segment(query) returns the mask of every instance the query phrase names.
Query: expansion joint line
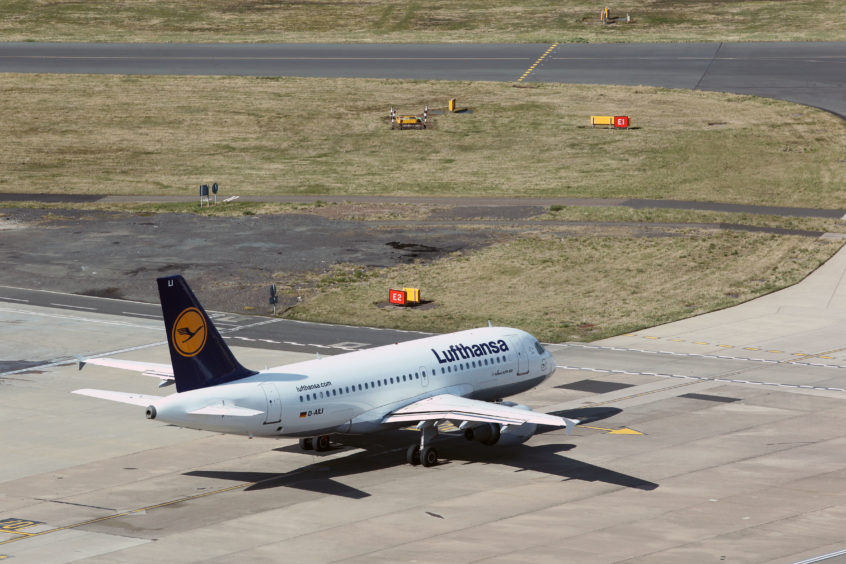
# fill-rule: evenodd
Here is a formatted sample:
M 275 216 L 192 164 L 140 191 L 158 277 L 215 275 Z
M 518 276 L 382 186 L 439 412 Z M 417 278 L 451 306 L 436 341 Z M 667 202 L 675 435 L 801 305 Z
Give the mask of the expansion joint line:
M 519 83 L 521 82 L 534 71 L 541 62 L 560 44 L 557 42 L 555 42 L 529 67 L 517 81 Z

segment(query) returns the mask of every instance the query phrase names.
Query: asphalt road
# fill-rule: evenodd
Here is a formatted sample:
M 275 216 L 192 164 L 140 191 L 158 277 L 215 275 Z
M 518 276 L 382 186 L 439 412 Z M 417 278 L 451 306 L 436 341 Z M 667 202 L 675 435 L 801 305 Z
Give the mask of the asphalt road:
M 557 44 L 547 55 L 548 44 L 424 44 L 355 45 L 323 44 L 164 44 L 0 43 L 0 72 L 114 74 L 233 75 L 512 81 L 641 85 L 741 93 L 783 99 L 824 109 L 846 117 L 846 42 L 812 43 L 782 43 L 603 44 Z M 536 61 L 538 65 L 526 75 Z

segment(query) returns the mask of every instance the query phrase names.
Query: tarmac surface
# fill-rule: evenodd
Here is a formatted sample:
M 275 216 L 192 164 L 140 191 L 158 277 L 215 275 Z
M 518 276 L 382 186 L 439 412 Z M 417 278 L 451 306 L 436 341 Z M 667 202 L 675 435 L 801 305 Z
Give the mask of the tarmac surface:
M 327 453 L 302 453 L 293 440 L 256 440 L 181 429 L 146 420 L 142 409 L 69 394 L 86 387 L 161 394 L 154 379 L 94 366 L 77 371 L 74 353 L 168 362 L 162 324 L 153 305 L 115 299 L 104 274 L 83 274 L 85 250 L 64 236 L 75 222 L 56 217 L 28 234 L 44 260 L 11 256 L 16 229 L 3 230 L 5 273 L 0 276 L 0 360 L 0 445 L 0 559 L 16 562 L 306 562 L 789 562 L 846 561 L 846 462 L 842 429 L 846 423 L 846 248 L 798 286 L 726 310 L 597 343 L 549 345 L 560 367 L 547 383 L 514 399 L 541 411 L 595 418 L 567 436 L 561 430 L 544 430 L 517 448 L 482 447 L 442 433 L 441 464 L 433 469 L 405 465 L 404 450 L 417 433 L 404 430 L 354 441 Z M 637 83 L 683 78 L 681 87 L 766 93 L 846 114 L 842 67 L 845 44 L 811 44 L 789 54 L 776 44 L 666 46 L 561 46 L 528 79 L 585 82 L 584 76 L 618 69 L 613 82 L 625 83 L 626 73 L 651 68 Z M 412 338 L 419 335 L 215 313 L 215 319 L 243 364 L 257 368 Z M 141 217 L 131 231 L 121 217 L 96 237 L 117 249 L 103 264 L 125 264 L 108 278 L 126 277 L 126 248 L 135 251 L 145 281 L 166 264 L 145 256 L 144 231 L 170 228 Z M 379 68 L 415 67 L 415 78 L 438 78 L 445 68 L 470 80 L 455 46 L 437 46 L 417 65 L 394 54 L 366 62 Z M 547 46 L 496 53 L 480 45 L 481 75 L 513 81 Z M 195 225 L 185 243 L 201 266 L 211 252 L 241 253 L 255 242 L 268 254 L 275 238 L 208 240 L 208 230 Z M 24 264 L 30 280 L 49 280 L 48 289 L 8 288 Z M 400 249 L 382 242 L 367 260 L 404 260 Z M 7 44 L 0 46 L 0 71 L 22 62 Z M 200 55 L 166 63 L 191 74 Z M 89 281 L 95 297 L 64 294 Z M 64 50 L 63 73 L 81 57 Z M 351 69 L 357 62 L 335 58 L 332 66 Z M 43 55 L 30 53 L 26 68 L 35 69 Z M 126 60 L 98 62 L 126 72 Z M 303 68 L 317 69 L 316 60 L 294 60 Z M 430 235 L 412 229 L 416 245 Z M 148 66 L 161 57 L 149 48 Z M 279 57 L 262 64 L 283 68 Z M 754 73 L 766 69 L 772 81 Z
M 95 366 L 78 371 L 71 356 L 79 351 L 166 363 L 161 321 L 113 310 L 118 301 L 88 296 L 88 309 L 35 305 L 22 294 L 0 287 L 0 324 L 16 329 L 4 336 L 3 357 L 11 350 L 43 363 L 0 373 L 0 417 L 4 462 L 0 469 L 0 556 L 16 562 L 280 561 L 416 562 L 795 562 L 846 550 L 846 461 L 843 457 L 846 389 L 846 249 L 800 284 L 741 306 L 598 343 L 550 345 L 560 369 L 543 385 L 514 399 L 541 411 L 570 414 L 599 412 L 601 420 L 585 424 L 568 437 L 558 430 L 540 433 L 518 448 L 485 447 L 443 434 L 441 465 L 431 468 L 406 466 L 403 451 L 416 434 L 406 430 L 356 441 L 323 455 L 301 453 L 293 440 L 254 440 L 176 428 L 145 420 L 142 409 L 69 394 L 86 386 L 156 394 L 156 380 Z M 291 327 L 270 318 L 217 315 L 238 358 L 253 368 L 311 357 L 282 340 Z M 383 332 L 358 329 L 357 342 L 333 343 L 342 351 L 379 344 Z M 298 324 L 303 341 L 326 326 Z

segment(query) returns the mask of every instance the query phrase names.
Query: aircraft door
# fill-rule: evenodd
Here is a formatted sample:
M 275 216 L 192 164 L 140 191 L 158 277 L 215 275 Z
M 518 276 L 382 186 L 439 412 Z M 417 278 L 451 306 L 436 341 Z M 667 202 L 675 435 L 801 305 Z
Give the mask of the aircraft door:
M 421 374 L 421 384 L 424 388 L 428 386 L 428 379 L 427 370 L 425 367 L 421 366 L 419 369 Z
M 529 372 L 529 353 L 525 343 L 521 342 L 519 347 L 517 351 L 518 359 L 518 365 L 517 374 L 521 375 L 525 374 Z
M 262 383 L 260 385 L 265 395 L 267 403 L 266 416 L 264 424 L 278 423 L 281 419 L 282 411 L 282 406 L 278 391 L 274 383 Z

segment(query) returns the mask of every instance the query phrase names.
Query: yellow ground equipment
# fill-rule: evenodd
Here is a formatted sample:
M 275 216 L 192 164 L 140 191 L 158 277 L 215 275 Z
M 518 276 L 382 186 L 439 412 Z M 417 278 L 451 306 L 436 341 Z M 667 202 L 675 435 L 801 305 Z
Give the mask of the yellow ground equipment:
M 405 287 L 402 289 L 406 292 L 407 302 L 410 304 L 419 304 L 421 300 L 420 299 L 420 288 L 409 288 Z
M 423 115 L 422 117 L 415 115 L 398 115 L 392 106 L 390 110 L 390 120 L 392 129 L 426 129 L 428 120 L 428 104 L 424 109 Z
M 405 129 L 425 129 L 426 125 L 421 118 L 415 115 L 398 115 L 392 125 L 392 128 Z
M 601 126 L 613 127 L 613 116 L 591 116 L 590 121 L 592 127 Z

